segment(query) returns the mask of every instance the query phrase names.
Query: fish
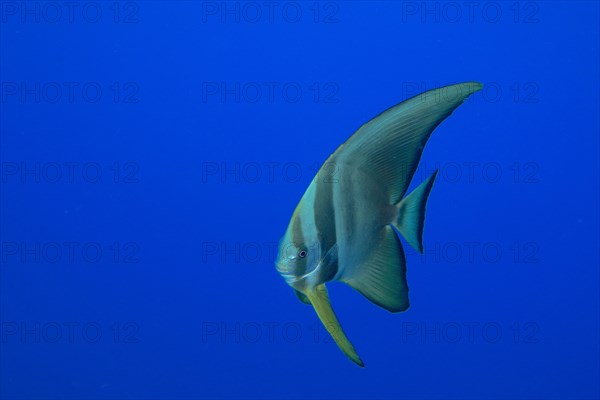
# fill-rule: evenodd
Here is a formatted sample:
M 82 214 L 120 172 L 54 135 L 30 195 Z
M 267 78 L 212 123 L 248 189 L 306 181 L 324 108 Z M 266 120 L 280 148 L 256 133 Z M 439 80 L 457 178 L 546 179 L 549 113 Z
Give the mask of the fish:
M 426 205 L 438 171 L 434 172 L 411 192 L 406 194 L 419 163 L 425 146 L 433 130 L 472 94 L 482 89 L 483 85 L 474 81 L 451 85 L 424 92 L 393 106 L 364 124 L 330 155 L 314 177 L 294 210 L 286 230 L 279 244 L 275 265 L 278 272 L 293 289 L 299 300 L 313 307 L 320 320 L 343 353 L 361 368 L 365 365 L 342 328 L 330 302 L 326 284 L 335 280 L 350 286 L 376 305 L 394 314 L 409 309 L 409 290 L 406 278 L 406 260 L 400 236 L 419 253 L 423 253 L 423 235 Z

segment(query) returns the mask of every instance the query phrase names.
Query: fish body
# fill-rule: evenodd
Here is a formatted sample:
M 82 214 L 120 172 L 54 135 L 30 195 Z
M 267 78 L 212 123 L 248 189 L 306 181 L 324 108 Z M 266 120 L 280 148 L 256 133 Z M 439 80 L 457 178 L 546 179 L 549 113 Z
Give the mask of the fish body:
M 416 169 L 425 145 L 433 130 L 473 93 L 481 89 L 482 85 L 476 82 L 467 82 L 426 92 L 403 102 L 385 111 L 362 126 L 329 157 L 310 184 L 294 211 L 280 244 L 276 267 L 301 301 L 314 307 L 319 317 L 340 348 L 349 358 L 360 366 L 364 364 L 342 329 L 330 304 L 325 283 L 332 281 L 341 281 L 351 286 L 377 305 L 391 312 L 405 311 L 409 306 L 405 254 L 396 230 L 418 251 L 423 252 L 422 239 L 426 202 L 436 177 L 436 171 L 407 196 L 406 192 Z

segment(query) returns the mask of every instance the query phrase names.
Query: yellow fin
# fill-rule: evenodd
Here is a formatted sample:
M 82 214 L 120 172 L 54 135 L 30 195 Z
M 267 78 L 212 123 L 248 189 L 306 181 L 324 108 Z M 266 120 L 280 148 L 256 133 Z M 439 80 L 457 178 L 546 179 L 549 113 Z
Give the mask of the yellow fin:
M 309 290 L 305 292 L 306 296 L 308 297 L 321 321 L 344 354 L 359 366 L 364 367 L 363 361 L 361 360 L 353 346 L 346 336 L 331 306 L 329 299 L 327 290 L 324 284 L 322 284 L 317 286 L 314 290 Z

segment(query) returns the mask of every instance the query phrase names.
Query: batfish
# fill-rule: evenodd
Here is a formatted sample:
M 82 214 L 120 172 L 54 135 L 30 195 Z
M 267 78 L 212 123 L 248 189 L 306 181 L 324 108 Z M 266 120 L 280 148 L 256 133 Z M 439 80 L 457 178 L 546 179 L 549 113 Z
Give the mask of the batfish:
M 325 284 L 331 281 L 340 281 L 349 285 L 375 304 L 393 313 L 405 311 L 409 306 L 405 256 L 399 234 L 411 246 L 421 253 L 426 204 L 437 174 L 437 170 L 410 193 L 406 192 L 417 168 L 426 143 L 434 129 L 471 95 L 483 87 L 479 82 L 466 82 L 425 92 L 391 107 L 362 126 L 326 160 L 297 205 L 279 246 L 276 268 L 301 301 L 313 306 L 318 316 L 343 353 L 362 368 L 364 364 L 345 334 L 331 306 Z

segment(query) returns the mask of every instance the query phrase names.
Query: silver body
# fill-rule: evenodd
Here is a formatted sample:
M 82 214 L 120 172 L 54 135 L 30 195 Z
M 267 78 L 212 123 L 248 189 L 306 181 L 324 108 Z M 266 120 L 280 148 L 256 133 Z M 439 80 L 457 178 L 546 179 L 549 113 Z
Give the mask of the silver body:
M 280 244 L 276 267 L 301 300 L 312 305 L 342 351 L 357 364 L 364 365 L 343 332 L 331 307 L 324 283 L 335 280 L 347 283 L 374 303 L 392 312 L 405 311 L 409 305 L 404 250 L 395 229 L 418 251 L 423 251 L 422 239 L 426 203 L 437 173 L 435 172 L 408 195 L 405 195 L 418 164 L 426 143 L 434 129 L 473 93 L 481 89 L 482 85 L 476 82 L 467 82 L 430 91 L 405 101 L 385 111 L 362 126 L 329 157 L 302 197 L 294 212 Z

